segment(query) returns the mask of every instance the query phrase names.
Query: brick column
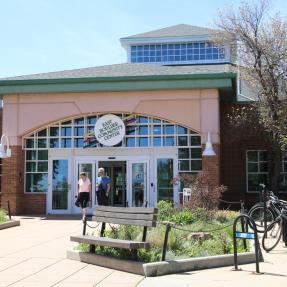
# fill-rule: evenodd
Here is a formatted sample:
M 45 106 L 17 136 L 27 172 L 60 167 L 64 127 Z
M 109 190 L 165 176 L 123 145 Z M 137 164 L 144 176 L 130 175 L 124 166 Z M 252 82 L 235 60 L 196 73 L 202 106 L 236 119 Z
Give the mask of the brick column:
M 24 179 L 24 152 L 21 146 L 11 146 L 11 157 L 2 159 L 3 160 L 2 173 L 1 196 L 1 207 L 7 210 L 7 201 L 9 200 L 11 212 L 13 214 L 17 214 L 21 213 L 21 198 L 23 197 Z
M 202 159 L 202 170 L 207 173 L 210 177 L 211 180 L 214 185 L 220 185 L 220 145 L 218 144 L 212 144 L 213 146 L 213 148 L 216 154 L 215 156 L 203 156 Z M 204 150 L 205 146 L 204 144 L 202 147 L 202 150 Z

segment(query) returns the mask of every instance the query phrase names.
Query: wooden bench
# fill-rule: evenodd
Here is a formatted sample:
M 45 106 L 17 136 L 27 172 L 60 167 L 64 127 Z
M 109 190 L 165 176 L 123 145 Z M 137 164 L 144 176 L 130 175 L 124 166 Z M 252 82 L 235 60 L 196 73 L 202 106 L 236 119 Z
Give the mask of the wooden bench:
M 117 248 L 127 249 L 131 250 L 133 259 L 137 260 L 137 250 L 142 248 L 147 249 L 151 246 L 147 241 L 146 243 L 147 231 L 147 227 L 156 227 L 157 219 L 157 208 L 141 208 L 135 207 L 127 208 L 119 207 L 99 206 L 93 211 L 92 221 L 102 222 L 100 237 L 86 235 L 86 219 L 84 222 L 83 235 L 79 236 L 71 236 L 69 240 L 76 242 L 90 244 L 90 252 L 95 253 L 95 246 L 107 246 Z M 126 225 L 143 226 L 143 232 L 142 241 L 137 241 L 118 239 L 104 237 L 105 233 L 106 223 L 113 224 Z

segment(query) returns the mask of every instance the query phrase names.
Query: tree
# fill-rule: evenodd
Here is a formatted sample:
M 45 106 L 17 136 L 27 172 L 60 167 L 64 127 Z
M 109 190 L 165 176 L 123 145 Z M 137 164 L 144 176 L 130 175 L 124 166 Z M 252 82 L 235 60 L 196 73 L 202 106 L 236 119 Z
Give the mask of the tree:
M 281 169 L 281 152 L 285 149 L 287 141 L 287 47 L 287 24 L 286 19 L 282 18 L 278 13 L 274 15 L 269 14 L 271 2 L 267 0 L 249 1 L 245 0 L 237 9 L 230 8 L 220 12 L 216 25 L 225 32 L 224 41 L 232 41 L 233 52 L 235 51 L 237 58 L 237 64 L 240 68 L 241 75 L 257 92 L 256 99 L 248 108 L 235 110 L 230 116 L 231 121 L 238 126 L 249 127 L 249 131 L 254 132 L 254 130 L 259 131 L 264 134 L 264 138 L 268 141 L 271 148 L 269 151 L 269 184 L 274 191 L 278 191 L 280 173 Z

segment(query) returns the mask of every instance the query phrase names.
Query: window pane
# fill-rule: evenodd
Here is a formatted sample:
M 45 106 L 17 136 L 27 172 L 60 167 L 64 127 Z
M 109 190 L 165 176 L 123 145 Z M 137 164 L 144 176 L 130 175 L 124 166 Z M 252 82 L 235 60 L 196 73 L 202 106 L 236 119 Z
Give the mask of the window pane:
M 154 137 L 153 142 L 153 146 L 161 146 L 161 137 Z
M 161 120 L 159 119 L 153 119 L 153 123 L 161 123 Z
M 148 145 L 148 138 L 146 137 L 142 137 L 144 138 L 139 138 L 139 146 L 142 147 L 147 147 Z
M 178 134 L 187 134 L 187 128 L 186 128 L 179 126 L 178 127 Z
M 146 117 L 140 116 L 139 119 L 139 123 L 148 123 L 148 117 Z
M 26 139 L 26 148 L 34 148 L 34 139 Z
M 179 148 L 178 151 L 178 158 L 181 159 L 189 159 L 189 149 L 187 148 Z
M 95 125 L 96 121 L 97 121 L 97 117 L 95 116 L 90 116 L 92 117 L 88 117 L 87 120 L 87 124 L 90 125 Z
M 188 144 L 188 137 L 186 136 L 179 136 L 178 139 L 178 145 L 181 146 L 187 146 Z
M 59 139 L 52 139 L 51 137 L 50 142 L 50 148 L 59 148 Z
M 189 171 L 190 169 L 189 160 L 179 160 L 179 170 L 182 171 Z
M 38 137 L 43 137 L 47 136 L 47 129 L 44 129 L 42 130 L 37 133 Z
M 27 150 L 26 153 L 26 160 L 36 160 L 36 151 L 34 150 Z
M 74 147 L 79 147 L 77 148 L 82 147 L 84 146 L 84 139 L 82 138 L 78 138 L 80 139 L 75 139 L 74 142 Z
M 135 135 L 136 127 L 134 126 L 127 126 L 126 129 L 126 135 Z
M 159 125 L 154 125 L 153 128 L 153 134 L 158 135 L 160 135 L 162 133 L 161 126 Z
M 38 162 L 38 172 L 48 172 L 48 162 L 44 161 L 45 162 Z
M 36 162 L 26 162 L 26 172 L 36 172 Z
M 200 136 L 191 136 L 190 139 L 190 145 L 193 146 L 200 146 L 201 144 L 201 140 Z
M 248 151 L 247 153 L 248 161 L 258 162 L 258 152 L 256 151 Z
M 259 165 L 259 171 L 262 172 L 268 172 L 268 162 L 260 162 Z
M 191 160 L 190 166 L 192 171 L 198 171 L 202 170 L 202 160 Z
M 64 136 L 71 136 L 72 132 L 72 128 L 70 127 L 62 127 L 61 130 L 61 135 Z
M 84 134 L 84 127 L 75 127 L 74 130 L 74 136 L 83 136 Z
M 47 148 L 47 140 L 45 139 L 39 139 L 37 140 L 38 146 L 38 148 Z
M 249 174 L 248 177 L 248 191 L 257 191 L 261 190 L 261 187 L 258 185 L 261 183 L 267 184 L 267 174 Z
M 72 121 L 70 119 L 69 121 L 65 121 L 60 124 L 62 125 L 71 125 L 72 123 Z
M 59 136 L 59 127 L 50 127 L 50 135 L 51 137 L 55 137 Z
M 258 172 L 259 171 L 258 167 L 258 163 L 250 163 L 249 161 L 248 166 L 248 172 Z
M 163 145 L 166 146 L 174 146 L 175 145 L 174 138 L 175 137 L 166 137 L 163 139 L 164 141 Z
M 168 125 L 164 126 L 164 133 L 167 134 L 174 134 L 174 125 Z
M 84 125 L 84 118 L 77 118 L 79 119 L 75 119 L 74 122 L 75 125 Z
M 148 126 L 140 126 L 139 129 L 139 135 L 148 135 Z
M 62 139 L 61 142 L 61 147 L 64 148 L 70 148 L 72 143 L 71 139 L 69 138 L 65 139 Z
M 129 147 L 134 147 L 135 145 L 135 138 L 127 138 L 126 141 L 126 146 Z
M 35 173 L 33 174 L 26 174 L 26 192 L 47 192 L 48 186 L 48 174 L 46 173 Z
M 200 148 L 191 148 L 190 152 L 191 154 L 191 158 L 202 158 L 202 149 Z
M 38 153 L 38 160 L 48 160 L 48 150 L 39 150 Z
M 268 161 L 268 152 L 266 151 L 260 151 L 259 154 L 259 160 L 262 161 Z

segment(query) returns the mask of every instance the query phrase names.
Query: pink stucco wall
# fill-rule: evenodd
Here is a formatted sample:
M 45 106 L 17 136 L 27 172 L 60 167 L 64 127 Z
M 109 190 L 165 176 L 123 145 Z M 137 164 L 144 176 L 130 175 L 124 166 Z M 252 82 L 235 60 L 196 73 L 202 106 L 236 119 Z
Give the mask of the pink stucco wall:
M 213 143 L 219 143 L 219 97 L 217 89 L 207 89 L 205 90 L 141 91 L 123 92 L 81 93 L 45 94 L 26 94 L 8 95 L 4 96 L 3 121 L 3 133 L 9 136 L 11 145 L 21 145 L 21 137 L 26 134 L 40 127 L 62 119 L 84 114 L 103 112 L 126 112 L 143 114 L 162 118 L 188 127 L 198 132 L 202 135 L 202 140 L 205 141 L 207 132 L 211 131 Z

